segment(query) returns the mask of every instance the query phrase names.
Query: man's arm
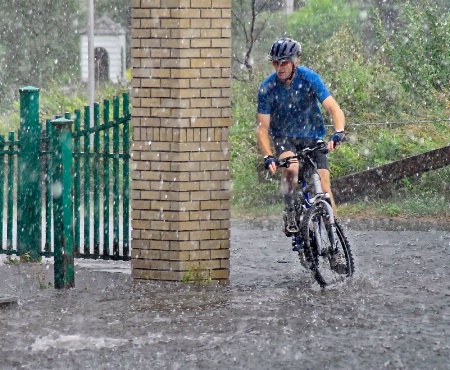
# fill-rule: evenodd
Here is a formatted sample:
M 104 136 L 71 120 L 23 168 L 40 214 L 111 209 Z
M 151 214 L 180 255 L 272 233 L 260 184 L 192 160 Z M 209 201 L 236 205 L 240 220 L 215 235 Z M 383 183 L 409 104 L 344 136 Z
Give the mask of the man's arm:
M 257 114 L 257 135 L 258 143 L 262 152 L 264 156 L 268 155 L 272 155 L 269 133 L 270 119 L 270 114 Z
M 260 149 L 264 156 L 273 156 L 271 145 L 269 134 L 270 118 L 270 114 L 260 114 L 260 112 L 257 116 L 257 138 Z M 276 170 L 276 166 L 275 163 L 272 163 L 269 168 L 273 174 Z
M 332 96 L 328 96 L 322 103 L 323 107 L 327 110 L 328 114 L 331 116 L 332 122 L 336 132 L 344 131 L 345 125 L 345 117 L 343 112 L 336 101 Z M 334 150 L 333 143 L 329 143 L 329 149 L 330 151 Z

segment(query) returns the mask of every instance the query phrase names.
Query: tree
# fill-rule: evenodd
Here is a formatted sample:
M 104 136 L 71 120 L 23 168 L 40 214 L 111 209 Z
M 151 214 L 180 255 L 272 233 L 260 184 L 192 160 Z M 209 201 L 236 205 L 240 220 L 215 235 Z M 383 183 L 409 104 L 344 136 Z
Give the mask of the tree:
M 79 40 L 78 30 L 86 27 L 87 19 L 87 0 L 37 0 L 33 1 L 23 0 L 6 0 L 0 2 L 0 54 L 0 107 L 9 106 L 10 102 L 17 96 L 18 88 L 25 85 L 33 85 L 39 87 L 44 87 L 56 79 L 63 83 L 73 83 L 79 81 Z M 129 37 L 131 27 L 130 0 L 95 0 L 96 13 L 97 17 L 105 14 L 129 30 Z
M 274 34 L 282 28 L 281 23 L 276 27 L 268 27 L 273 20 L 276 23 L 280 16 L 277 12 L 282 6 L 282 1 L 278 0 L 234 0 L 232 10 L 232 22 L 233 62 L 234 66 L 233 71 L 233 77 L 238 78 L 240 74 L 239 72 L 242 67 L 246 70 L 248 78 L 252 79 L 254 72 L 254 55 L 257 51 L 258 43 L 268 39 L 268 34 Z
M 309 0 L 297 11 L 289 16 L 288 29 L 289 34 L 301 43 L 304 51 L 304 55 L 308 58 L 312 55 L 319 44 L 329 38 L 345 24 L 349 27 L 356 33 L 360 28 L 361 19 L 360 18 L 360 10 L 358 4 L 344 0 Z
M 437 104 L 433 91 L 441 92 L 450 90 L 450 33 L 449 29 L 450 17 L 449 12 L 442 12 L 443 8 L 433 1 L 407 1 L 401 11 L 398 22 L 404 25 L 395 34 L 387 33 L 381 19 L 378 25 L 378 33 L 380 40 L 387 54 L 392 68 L 400 75 L 404 88 L 414 94 L 417 98 L 430 105 Z
M 0 11 L 2 15 L 0 21 L 0 93 L 5 97 L 11 97 L 16 94 L 18 87 L 26 85 L 42 86 L 49 79 L 58 74 L 64 74 L 71 78 L 78 76 L 78 44 L 75 31 L 77 16 L 76 0 L 36 0 L 31 2 L 27 0 L 11 0 L 0 2 Z

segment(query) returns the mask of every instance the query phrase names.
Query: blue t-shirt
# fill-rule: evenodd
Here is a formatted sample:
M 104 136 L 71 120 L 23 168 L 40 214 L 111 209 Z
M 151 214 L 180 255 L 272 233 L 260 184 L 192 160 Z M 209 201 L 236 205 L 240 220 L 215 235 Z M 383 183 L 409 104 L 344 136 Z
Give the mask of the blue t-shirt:
M 289 137 L 319 139 L 322 140 L 326 132 L 322 115 L 318 102 L 322 103 L 331 94 L 318 74 L 307 68 L 302 66 L 297 68 L 292 84 L 288 89 L 277 77 L 276 72 L 265 79 L 260 86 L 258 94 L 258 104 L 257 113 L 271 114 L 270 125 L 270 133 L 271 137 Z

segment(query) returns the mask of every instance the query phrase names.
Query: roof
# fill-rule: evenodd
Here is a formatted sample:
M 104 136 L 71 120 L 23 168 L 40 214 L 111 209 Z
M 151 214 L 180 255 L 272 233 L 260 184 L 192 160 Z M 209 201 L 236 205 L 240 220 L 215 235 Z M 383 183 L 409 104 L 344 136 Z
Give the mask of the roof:
M 94 35 L 109 35 L 113 36 L 126 34 L 126 29 L 119 24 L 114 22 L 110 18 L 105 15 L 97 19 L 94 23 Z M 84 28 L 79 31 L 79 34 L 87 34 L 88 31 L 87 28 Z

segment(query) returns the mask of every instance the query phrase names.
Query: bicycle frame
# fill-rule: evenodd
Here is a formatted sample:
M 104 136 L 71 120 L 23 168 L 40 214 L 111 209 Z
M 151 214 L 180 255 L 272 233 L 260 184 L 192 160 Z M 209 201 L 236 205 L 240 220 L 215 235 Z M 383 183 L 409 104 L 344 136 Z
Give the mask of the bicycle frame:
M 325 147 L 323 143 L 319 143 L 315 148 L 306 148 L 299 154 L 293 156 L 289 156 L 278 161 L 280 166 L 288 168 L 292 159 L 297 159 L 299 163 L 298 185 L 304 196 L 305 201 L 304 203 L 306 208 L 310 208 L 313 203 L 320 202 L 328 209 L 330 216 L 330 223 L 334 225 L 334 213 L 331 206 L 327 200 L 330 198 L 329 193 L 324 193 L 322 187 L 320 177 L 317 171 L 317 165 L 309 154 L 317 150 L 328 151 Z M 310 189 L 314 189 L 314 196 L 311 198 Z M 302 176 L 300 174 L 300 170 L 303 170 Z
M 311 176 L 311 183 L 313 184 L 308 183 L 308 177 L 301 177 L 299 173 L 298 183 L 301 187 L 301 191 L 303 192 L 306 205 L 307 208 L 311 207 L 314 203 L 318 202 L 327 209 L 329 217 L 329 228 L 327 227 L 328 232 L 330 240 L 334 243 L 335 229 L 335 224 L 334 213 L 332 208 L 327 199 L 329 199 L 329 194 L 323 192 L 323 191 L 319 174 L 317 172 L 317 166 L 313 160 L 307 155 L 303 158 L 307 161 L 304 162 L 306 166 L 310 166 L 313 170 Z M 314 188 L 314 197 L 311 198 L 310 195 L 309 190 L 312 185 Z M 305 173 L 309 173 L 307 168 L 305 168 Z M 319 218 L 318 223 L 323 222 Z M 318 242 L 320 245 L 320 240 Z M 321 248 L 321 245 L 318 246 Z
M 323 142 L 312 148 L 306 148 L 300 153 L 293 156 L 286 157 L 279 161 L 279 166 L 288 168 L 293 158 L 299 161 L 298 190 L 302 192 L 304 201 L 302 203 L 301 207 L 309 208 L 314 204 L 318 202 L 327 209 L 327 212 L 329 216 L 329 224 L 330 228 L 327 227 L 330 239 L 334 246 L 335 224 L 335 219 L 333 209 L 328 201 L 330 197 L 328 193 L 324 193 L 321 183 L 320 177 L 317 171 L 317 165 L 309 154 L 317 150 L 328 151 Z M 313 190 L 314 195 L 312 198 L 309 190 Z M 303 174 L 299 174 L 301 170 Z M 320 219 L 319 222 L 323 222 Z

